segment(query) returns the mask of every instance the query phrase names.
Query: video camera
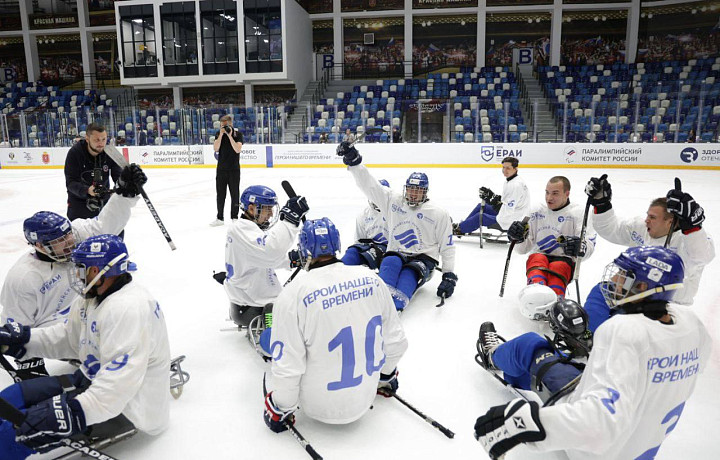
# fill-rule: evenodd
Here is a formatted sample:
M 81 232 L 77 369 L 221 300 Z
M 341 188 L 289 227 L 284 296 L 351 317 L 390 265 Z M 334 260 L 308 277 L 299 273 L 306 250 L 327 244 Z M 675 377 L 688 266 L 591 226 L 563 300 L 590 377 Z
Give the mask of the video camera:
M 114 192 L 103 185 L 103 180 L 102 169 L 98 168 L 93 168 L 93 180 L 92 185 L 94 189 L 95 196 L 91 196 L 87 199 L 86 204 L 87 209 L 93 212 L 99 211 L 104 205 L 106 197 Z

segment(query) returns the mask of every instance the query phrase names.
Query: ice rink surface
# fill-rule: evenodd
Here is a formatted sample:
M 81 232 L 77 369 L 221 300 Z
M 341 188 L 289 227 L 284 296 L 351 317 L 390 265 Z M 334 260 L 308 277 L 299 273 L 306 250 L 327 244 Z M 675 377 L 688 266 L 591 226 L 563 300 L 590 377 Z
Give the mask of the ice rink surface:
M 228 302 L 223 289 L 211 277 L 213 270 L 223 271 L 226 227 L 208 227 L 215 215 L 214 169 L 148 169 L 147 191 L 178 248 L 172 253 L 142 200 L 137 204 L 125 233 L 131 259 L 139 265 L 134 280 L 147 286 L 158 300 L 166 316 L 173 356 L 188 355 L 183 368 L 192 375 L 180 399 L 171 402 L 171 425 L 165 433 L 155 438 L 142 434 L 106 450 L 119 459 L 309 459 L 289 433 L 274 434 L 263 424 L 262 376 L 267 367 L 251 347 L 243 332 L 220 332 L 228 326 Z M 498 296 L 508 245 L 487 245 L 480 250 L 477 238 L 467 237 L 457 240 L 456 272 L 459 278 L 455 294 L 439 309 L 435 291 L 441 277 L 436 276 L 417 293 L 401 318 L 410 346 L 399 366 L 399 395 L 456 433 L 450 440 L 393 399 L 377 397 L 373 409 L 357 422 L 343 426 L 326 425 L 309 419 L 298 411 L 296 426 L 325 459 L 475 459 L 487 457 L 471 434 L 475 419 L 491 406 L 509 401 L 513 396 L 473 361 L 478 330 L 482 321 L 494 321 L 500 334 L 508 339 L 526 331 L 550 332 L 546 327 L 520 316 L 516 294 L 525 283 L 525 255 L 513 255 L 504 299 Z M 532 169 L 520 167 L 520 174 L 529 186 L 535 204 L 543 201 L 545 183 L 553 174 L 566 174 L 572 183 L 571 201 L 585 205 L 584 185 L 588 178 L 607 172 L 613 189 L 613 206 L 621 217 L 644 215 L 651 199 L 665 195 L 676 175 L 706 211 L 705 229 L 720 239 L 720 171 L 612 169 L 605 171 L 593 169 Z M 720 282 L 720 262 L 716 259 L 706 268 L 694 307 L 714 338 L 713 356 L 673 433 L 665 440 L 656 459 L 717 459 L 717 437 L 720 432 Z M 310 218 L 330 217 L 340 229 L 343 248 L 352 243 L 355 216 L 368 203 L 345 168 L 293 169 L 242 169 L 241 188 L 259 183 L 275 188 L 282 202 L 286 199 L 279 182 L 288 179 L 298 193 L 307 196 Z M 1 170 L 0 175 L 0 280 L 28 247 L 22 233 L 22 221 L 40 209 L 66 214 L 66 195 L 62 170 Z M 484 184 L 500 194 L 504 179 L 499 168 L 428 169 L 431 200 L 447 208 L 455 221 L 462 220 L 477 202 L 477 188 Z M 622 249 L 601 239 L 592 258 L 581 266 L 580 288 L 584 297 L 602 275 L 603 269 Z M 371 169 L 373 176 L 389 180 L 393 190 L 400 193 L 411 168 Z M 507 459 L 565 459 L 563 454 L 530 454 L 519 450 L 508 454 Z M 0 386 L 9 385 L 9 377 L 1 371 Z M 290 275 L 289 269 L 277 272 L 282 281 Z M 60 371 L 63 365 L 52 365 L 50 369 Z

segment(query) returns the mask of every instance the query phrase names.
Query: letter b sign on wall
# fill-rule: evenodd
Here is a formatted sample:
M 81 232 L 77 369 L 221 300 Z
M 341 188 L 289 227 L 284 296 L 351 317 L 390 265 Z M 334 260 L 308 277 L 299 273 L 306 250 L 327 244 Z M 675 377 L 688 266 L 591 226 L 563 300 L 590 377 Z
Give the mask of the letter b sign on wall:
M 513 51 L 513 66 L 520 65 L 533 65 L 533 48 L 514 48 Z

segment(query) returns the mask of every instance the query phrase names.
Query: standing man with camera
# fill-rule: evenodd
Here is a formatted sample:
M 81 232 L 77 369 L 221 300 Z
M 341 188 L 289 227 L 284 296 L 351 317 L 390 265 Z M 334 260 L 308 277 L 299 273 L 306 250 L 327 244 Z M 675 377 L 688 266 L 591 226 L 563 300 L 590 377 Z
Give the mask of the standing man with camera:
M 238 219 L 240 205 L 239 194 L 240 172 L 239 156 L 244 141 L 242 134 L 232 127 L 232 118 L 229 114 L 220 118 L 221 127 L 213 145 L 218 161 L 216 173 L 217 216 L 210 226 L 224 226 L 224 208 L 227 189 L 229 188 L 231 200 L 231 217 L 233 221 Z
M 65 162 L 64 171 L 68 196 L 68 207 L 67 216 L 70 221 L 80 218 L 92 218 L 97 216 L 110 195 L 110 176 L 116 184 L 121 173 L 121 169 L 104 151 L 107 140 L 107 132 L 103 126 L 94 123 L 87 126 L 85 138 L 75 143 L 68 153 Z

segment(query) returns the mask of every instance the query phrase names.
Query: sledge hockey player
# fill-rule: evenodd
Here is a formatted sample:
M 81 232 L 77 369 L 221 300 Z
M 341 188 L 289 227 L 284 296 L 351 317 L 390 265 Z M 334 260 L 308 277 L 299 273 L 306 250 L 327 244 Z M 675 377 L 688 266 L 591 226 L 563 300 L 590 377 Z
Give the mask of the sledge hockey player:
M 391 289 L 397 310 L 403 310 L 416 290 L 430 279 L 439 259 L 442 258 L 442 280 L 437 290 L 437 296 L 448 299 L 453 293 L 458 277 L 454 274 L 455 247 L 453 240 L 451 221 L 447 211 L 430 202 L 427 196 L 429 183 L 426 174 L 416 172 L 411 174 L 406 181 L 403 195 L 395 194 L 389 189 L 381 185 L 374 179 L 365 166 L 361 165 L 362 159 L 356 148 L 345 142 L 338 147 L 337 152 L 355 179 L 356 183 L 370 201 L 378 206 L 388 222 L 389 234 L 387 251 L 380 265 L 379 275 Z
M 282 286 L 275 273 L 275 269 L 286 266 L 288 249 L 293 245 L 297 236 L 301 219 L 309 209 L 304 197 L 294 197 L 289 199 L 284 207 L 277 213 L 278 201 L 276 193 L 268 187 L 260 185 L 253 185 L 244 190 L 240 198 L 242 217 L 232 224 L 227 232 L 225 251 L 226 276 L 223 283 L 230 302 L 230 317 L 239 327 L 248 329 L 248 337 L 259 352 L 260 335 L 266 327 L 270 327 L 272 323 L 272 304 L 281 291 Z
M 366 265 L 372 269 L 378 269 L 387 248 L 389 231 L 388 230 L 388 223 L 379 207 L 369 200 L 368 205 L 356 218 L 355 239 L 356 243 L 348 248 L 341 260 L 346 265 Z M 385 187 L 390 188 L 388 181 L 382 178 L 379 183 Z
M 70 285 L 67 274 L 71 266 L 69 259 L 75 245 L 93 235 L 106 234 L 119 234 L 129 221 L 131 210 L 138 200 L 139 188 L 147 182 L 147 177 L 139 166 L 132 164 L 123 169 L 114 192 L 97 217 L 88 219 L 76 219 L 72 223 L 64 217 L 50 211 L 41 211 L 26 219 L 23 225 L 24 235 L 33 251 L 23 255 L 9 270 L 0 293 L 1 314 L 0 323 L 17 322 L 34 328 L 46 327 L 66 320 L 70 305 L 76 296 Z M 17 369 L 6 368 L 16 381 L 47 374 L 43 359 L 32 359 L 17 362 Z M 8 367 L 4 362 L 3 367 Z
M 528 224 L 518 221 L 513 222 L 508 229 L 508 240 L 516 243 L 515 251 L 522 254 L 532 251 L 526 263 L 527 286 L 519 293 L 521 313 L 531 319 L 540 319 L 545 317 L 549 308 L 558 296 L 564 298 L 566 287 L 572 278 L 576 258 L 585 260 L 591 256 L 595 245 L 596 235 L 589 223 L 584 241 L 580 241 L 583 218 L 583 208 L 569 202 L 570 182 L 565 176 L 554 176 L 547 183 L 545 193 L 545 205 L 537 207 L 531 214 Z
M 703 269 L 715 258 L 715 250 L 713 240 L 702 226 L 705 219 L 703 208 L 687 193 L 673 189 L 668 192 L 666 197 L 654 199 L 650 204 L 645 218 L 639 217 L 627 219 L 619 219 L 616 215 L 611 203 L 612 195 L 611 185 L 606 178 L 591 178 L 585 190 L 594 209 L 592 217 L 593 225 L 599 236 L 613 243 L 625 246 L 638 246 L 643 245 L 664 246 L 667 235 L 672 231 L 672 236 L 667 247 L 678 253 L 683 260 L 686 268 L 684 287 L 675 294 L 674 302 L 687 305 L 692 304 L 698 288 Z M 600 306 L 604 311 L 603 317 L 608 318 L 610 309 L 606 305 L 603 309 L 602 302 Z M 678 217 L 678 227 L 671 229 L 674 215 Z M 592 316 L 593 312 L 587 311 Z
M 485 187 L 480 187 L 479 194 L 482 201 L 472 210 L 465 220 L 458 223 L 453 223 L 453 234 L 460 236 L 469 234 L 480 228 L 480 216 L 482 207 L 482 222 L 485 227 L 500 230 L 505 230 L 511 225 L 513 221 L 520 220 L 528 214 L 531 202 L 527 186 L 522 178 L 518 176 L 519 159 L 512 157 L 504 157 L 501 163 L 503 175 L 506 179 L 502 195 L 497 195 Z
M 271 430 L 280 433 L 295 422 L 294 413 L 299 406 L 308 417 L 330 424 L 347 424 L 359 419 L 370 407 L 378 389 L 393 393 L 398 387 L 396 366 L 407 347 L 407 341 L 387 287 L 376 274 L 363 267 L 343 265 L 335 256 L 340 249 L 339 232 L 329 218 L 305 221 L 299 237 L 299 249 L 307 274 L 284 288 L 275 303 L 270 350 L 273 358 L 265 402 L 264 420 Z
M 525 444 L 529 450 L 539 452 L 563 450 L 570 459 L 602 460 L 654 458 L 664 439 L 680 418 L 686 401 L 693 392 L 698 375 L 705 368 L 711 352 L 711 338 L 700 320 L 688 307 L 669 304 L 682 284 L 684 272 L 683 260 L 673 251 L 660 247 L 643 246 L 629 248 L 607 266 L 603 278 L 603 294 L 617 314 L 600 327 L 594 336 L 592 352 L 583 372 L 577 363 L 562 359 L 543 338 L 530 333 L 504 343 L 491 323 L 483 323 L 480 332 L 480 360 L 488 370 L 528 381 L 531 376 L 549 393 L 562 392 L 541 408 L 536 402 L 518 398 L 505 405 L 493 407 L 475 423 L 475 436 L 492 458 L 498 458 L 519 444 Z
M 23 459 L 35 452 L 46 452 L 58 447 L 62 439 L 81 434 L 92 436 L 92 429 L 105 421 L 104 428 L 117 427 L 121 434 L 133 428 L 154 436 L 165 430 L 169 421 L 170 352 L 164 315 L 158 303 L 146 289 L 135 282 L 127 271 L 128 251 L 123 241 L 116 235 L 92 236 L 79 244 L 72 254 L 71 286 L 80 296 L 73 301 L 66 322 L 43 328 L 31 328 L 18 323 L 8 323 L 0 328 L 0 344 L 3 352 L 19 359 L 29 355 L 57 359 L 76 359 L 84 363 L 74 374 L 39 378 L 14 384 L 0 392 L 0 396 L 17 408 L 26 411 L 27 419 L 17 430 L 6 420 L 0 426 L 0 452 L 4 452 L 8 460 Z

